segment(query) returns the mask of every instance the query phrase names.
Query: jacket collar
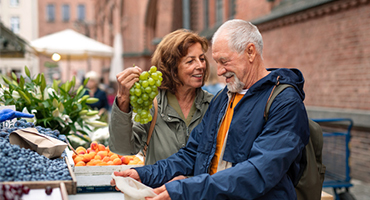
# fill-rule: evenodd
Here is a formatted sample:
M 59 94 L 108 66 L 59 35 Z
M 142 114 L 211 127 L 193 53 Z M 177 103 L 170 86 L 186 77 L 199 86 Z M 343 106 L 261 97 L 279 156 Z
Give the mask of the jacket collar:
M 205 91 L 200 88 L 199 87 L 196 91 L 195 105 L 198 110 L 199 110 L 202 108 L 202 104 L 206 103 L 206 102 L 210 103 L 211 99 L 212 98 L 205 98 L 207 94 L 208 95 L 213 95 Z M 164 113 L 165 105 L 168 105 L 168 101 L 166 96 L 167 90 L 159 90 L 159 93 L 156 98 L 157 98 L 160 111 L 160 113 Z

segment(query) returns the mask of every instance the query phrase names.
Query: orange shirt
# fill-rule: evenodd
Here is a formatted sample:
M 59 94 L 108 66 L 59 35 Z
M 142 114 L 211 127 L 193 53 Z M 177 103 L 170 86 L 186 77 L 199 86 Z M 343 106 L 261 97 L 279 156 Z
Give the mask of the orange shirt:
M 245 94 L 241 94 L 237 93 L 231 98 L 235 98 L 234 99 L 230 101 L 224 118 L 222 123 L 219 129 L 217 137 L 216 149 L 214 157 L 212 159 L 210 169 L 210 173 L 211 175 L 217 172 L 218 165 L 219 163 L 220 157 L 225 140 L 226 135 L 229 129 L 233 115 L 234 109 L 235 107 L 244 95 Z

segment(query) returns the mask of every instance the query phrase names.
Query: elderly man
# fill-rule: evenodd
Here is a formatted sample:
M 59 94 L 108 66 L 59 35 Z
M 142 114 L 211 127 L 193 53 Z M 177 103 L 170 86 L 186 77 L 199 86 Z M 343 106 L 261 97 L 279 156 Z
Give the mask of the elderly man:
M 300 71 L 296 69 L 266 69 L 262 57 L 263 42 L 261 34 L 255 26 L 248 22 L 241 20 L 231 20 L 224 23 L 213 36 L 212 55 L 217 64 L 218 75 L 225 77 L 227 85 L 211 102 L 202 122 L 192 131 L 191 136 L 186 146 L 165 160 L 160 160 L 156 164 L 114 173 L 120 176 L 131 177 L 153 188 L 157 196 L 149 199 L 213 199 L 297 199 L 290 174 L 296 175 L 299 170 L 299 162 L 303 149 L 308 142 L 309 134 L 308 119 L 303 101 L 305 96 L 303 90 L 304 79 Z M 266 104 L 274 88 L 279 83 L 292 85 L 276 97 L 270 108 L 268 121 L 264 120 L 264 112 Z M 115 185 L 114 180 L 110 184 Z

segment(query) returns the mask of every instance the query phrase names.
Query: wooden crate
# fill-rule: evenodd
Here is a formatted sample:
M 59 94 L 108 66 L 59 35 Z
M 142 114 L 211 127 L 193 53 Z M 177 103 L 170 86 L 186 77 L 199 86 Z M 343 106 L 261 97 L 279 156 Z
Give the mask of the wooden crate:
M 321 200 L 333 200 L 333 196 L 323 191 L 322 192 Z
M 142 165 L 113 165 L 111 166 L 80 166 L 74 167 L 74 172 L 76 177 L 77 183 L 77 193 L 103 192 L 115 191 L 115 190 L 111 185 L 110 187 L 111 175 L 114 171 L 123 171 L 130 168 L 144 166 Z
M 55 185 L 51 186 L 53 188 L 53 192 L 49 195 L 48 196 L 45 192 L 45 188 L 31 188 L 31 189 L 28 194 L 24 194 L 21 199 L 24 200 L 44 199 L 55 199 L 68 200 L 68 195 L 66 187 L 64 183 L 60 181 L 59 185 Z M 14 182 L 9 183 L 11 182 L 4 183 L 4 182 L 0 184 L 14 184 Z M 21 184 L 23 184 L 24 185 L 23 181 Z
M 68 194 L 76 194 L 77 190 L 76 188 L 77 182 L 76 177 L 67 158 L 65 158 L 66 163 L 68 167 L 72 180 L 66 180 L 46 181 L 24 181 L 4 182 L 0 183 L 3 184 L 20 184 L 26 186 L 27 186 L 31 189 L 44 189 L 48 186 L 52 186 L 50 187 L 55 188 L 61 187 L 60 186 L 62 182 L 65 186 L 66 190 Z

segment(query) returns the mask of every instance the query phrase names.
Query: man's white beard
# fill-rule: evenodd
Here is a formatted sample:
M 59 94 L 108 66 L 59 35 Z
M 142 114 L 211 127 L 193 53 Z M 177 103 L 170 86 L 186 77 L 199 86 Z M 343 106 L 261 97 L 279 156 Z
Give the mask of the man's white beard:
M 234 80 L 228 83 L 227 84 L 228 89 L 230 92 L 237 93 L 242 91 L 244 87 L 245 84 L 238 79 L 235 73 L 231 72 L 228 72 L 223 76 L 227 77 L 234 76 Z

